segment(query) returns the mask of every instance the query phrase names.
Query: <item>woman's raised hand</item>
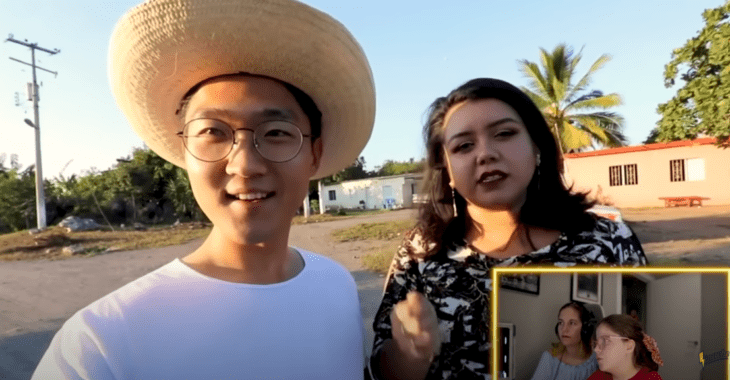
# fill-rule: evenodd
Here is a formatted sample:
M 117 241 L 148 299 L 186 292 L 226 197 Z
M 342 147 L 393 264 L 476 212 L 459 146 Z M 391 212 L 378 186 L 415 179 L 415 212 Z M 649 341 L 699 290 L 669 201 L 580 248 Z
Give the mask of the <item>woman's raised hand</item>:
M 396 304 L 391 313 L 392 336 L 400 351 L 414 359 L 426 359 L 430 361 L 439 354 L 442 341 L 441 334 L 438 325 L 438 319 L 433 305 L 419 292 L 412 291 L 407 294 L 406 299 Z

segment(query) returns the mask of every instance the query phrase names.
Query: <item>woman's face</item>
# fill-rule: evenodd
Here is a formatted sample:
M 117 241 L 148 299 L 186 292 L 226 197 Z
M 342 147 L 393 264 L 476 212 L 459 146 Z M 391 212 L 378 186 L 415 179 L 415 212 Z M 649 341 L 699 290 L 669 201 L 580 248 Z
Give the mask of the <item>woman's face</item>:
M 450 185 L 466 200 L 469 207 L 477 207 L 485 209 L 518 211 L 526 201 L 527 189 L 535 171 L 538 150 L 532 141 L 523 122 L 515 110 L 507 104 L 497 99 L 480 99 L 466 101 L 455 105 L 446 113 L 444 121 L 444 147 L 450 181 Z
M 628 338 L 622 337 L 617 333 L 609 328 L 606 324 L 600 324 L 596 331 L 596 341 L 594 349 L 598 364 L 600 370 L 609 373 L 623 373 L 625 369 L 630 368 L 633 364 L 633 357 L 634 341 Z
M 566 346 L 569 346 L 581 344 L 581 335 L 582 323 L 580 318 L 580 314 L 574 307 L 567 307 L 560 312 L 558 318 L 558 332 L 561 343 Z

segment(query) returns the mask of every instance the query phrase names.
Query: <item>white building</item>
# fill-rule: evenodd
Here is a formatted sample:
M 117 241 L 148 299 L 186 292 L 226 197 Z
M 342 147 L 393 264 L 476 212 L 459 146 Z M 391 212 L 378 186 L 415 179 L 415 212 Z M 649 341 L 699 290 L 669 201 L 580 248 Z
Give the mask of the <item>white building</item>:
M 397 175 L 346 181 L 341 183 L 322 187 L 320 198 L 326 210 L 343 208 L 348 209 L 374 209 L 413 207 L 413 195 L 417 194 L 423 174 L 417 173 Z
M 730 182 L 730 149 L 717 146 L 715 138 L 701 138 L 697 139 L 616 148 L 570 154 L 565 155 L 566 170 L 569 184 L 575 184 L 575 191 L 590 191 L 595 196 L 600 188 L 602 196 L 613 202 L 616 207 L 665 207 L 665 198 L 695 197 L 703 200 L 701 204 L 708 205 L 721 205 L 730 204 L 730 192 L 727 187 Z

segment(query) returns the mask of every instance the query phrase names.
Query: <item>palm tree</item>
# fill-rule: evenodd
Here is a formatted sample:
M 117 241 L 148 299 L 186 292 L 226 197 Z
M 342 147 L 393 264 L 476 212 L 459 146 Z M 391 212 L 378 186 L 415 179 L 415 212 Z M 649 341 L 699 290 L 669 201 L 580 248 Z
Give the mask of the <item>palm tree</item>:
M 541 48 L 541 66 L 527 60 L 520 60 L 520 69 L 528 78 L 530 82 L 528 88 L 521 88 L 536 104 L 545 117 L 555 136 L 562 152 L 573 152 L 600 146 L 614 147 L 626 145 L 627 141 L 622 132 L 624 124 L 623 117 L 614 112 L 605 111 L 622 103 L 621 97 L 615 93 L 604 95 L 601 91 L 595 90 L 587 92 L 587 88 L 590 83 L 591 75 L 604 66 L 611 58 L 607 55 L 603 55 L 595 61 L 588 71 L 577 83 L 573 85 L 573 76 L 581 57 L 581 53 L 574 54 L 571 48 L 559 43 L 551 53 Z

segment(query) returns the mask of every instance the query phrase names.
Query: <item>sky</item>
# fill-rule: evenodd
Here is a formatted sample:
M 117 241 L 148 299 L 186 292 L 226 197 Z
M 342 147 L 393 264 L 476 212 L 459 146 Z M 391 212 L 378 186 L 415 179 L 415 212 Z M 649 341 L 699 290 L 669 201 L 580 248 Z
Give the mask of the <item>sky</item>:
M 582 52 L 583 57 L 577 71 L 579 78 L 601 54 L 611 55 L 611 61 L 594 75 L 590 88 L 622 95 L 624 104 L 614 110 L 625 117 L 625 132 L 631 145 L 641 144 L 658 121 L 657 106 L 671 98 L 682 84 L 666 89 L 663 80 L 664 67 L 671 59 L 671 52 L 696 35 L 704 25 L 701 15 L 704 9 L 719 7 L 725 0 L 619 0 L 598 2 L 581 0 L 529 1 L 483 0 L 479 1 L 305 0 L 304 2 L 329 14 L 345 25 L 359 42 L 368 57 L 374 76 L 377 100 L 375 126 L 370 140 L 363 152 L 368 171 L 388 160 L 418 159 L 425 156 L 421 131 L 430 103 L 473 77 L 499 78 L 518 86 L 526 86 L 528 81 L 519 70 L 518 60 L 539 61 L 539 49 L 552 50 L 557 44 L 564 43 Z M 10 35 L 50 50 L 59 49 L 60 53 L 52 55 L 36 51 L 36 64 L 59 75 L 38 70 L 42 166 L 45 179 L 108 169 L 143 144 L 130 127 L 112 97 L 107 76 L 108 43 L 117 20 L 130 8 L 141 1 L 72 0 L 66 1 L 0 0 L 0 39 L 4 40 Z M 8 58 L 31 62 L 30 49 L 11 42 L 0 43 L 0 153 L 8 155 L 4 165 L 9 167 L 10 155 L 16 153 L 23 168 L 35 162 L 35 131 L 24 123 L 25 117 L 33 121 L 33 107 L 26 94 L 27 83 L 32 81 L 31 68 Z M 16 106 L 16 92 L 21 104 Z

